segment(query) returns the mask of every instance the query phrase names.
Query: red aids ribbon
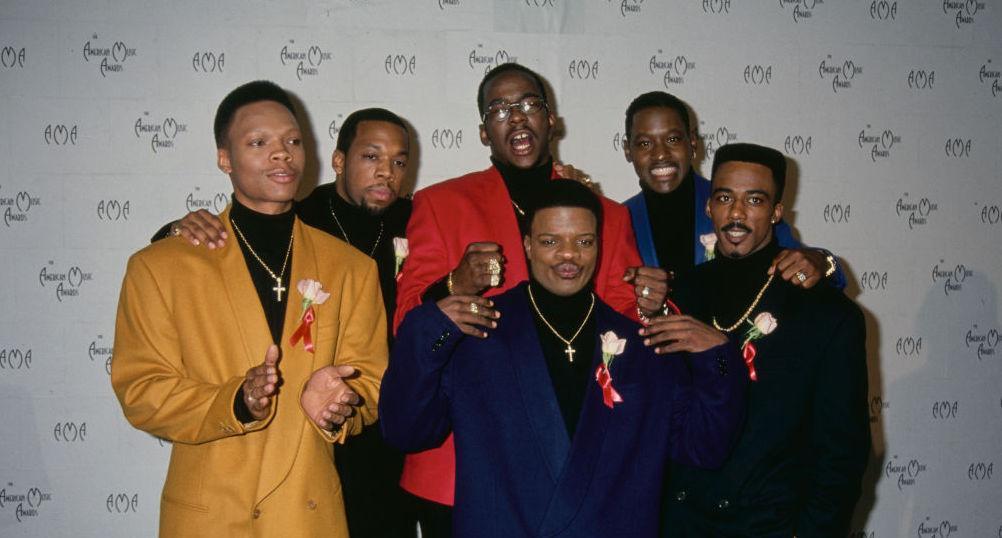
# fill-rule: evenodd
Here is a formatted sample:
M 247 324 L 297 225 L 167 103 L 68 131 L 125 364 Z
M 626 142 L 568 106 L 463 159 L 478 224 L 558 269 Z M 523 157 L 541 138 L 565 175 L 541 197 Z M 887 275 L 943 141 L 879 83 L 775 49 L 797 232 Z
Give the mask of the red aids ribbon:
M 756 355 L 756 349 L 750 341 L 745 343 L 742 349 L 742 355 L 745 363 L 749 371 L 749 376 L 752 381 L 757 381 L 757 374 L 754 365 L 754 359 Z
M 294 346 L 301 340 L 303 340 L 305 350 L 309 352 L 314 352 L 314 348 L 311 337 L 311 326 L 315 319 L 314 309 L 311 305 L 303 314 L 301 322 L 299 326 L 290 338 L 290 344 Z
M 602 389 L 603 395 L 603 402 L 608 408 L 613 408 L 614 403 L 622 403 L 623 399 L 619 394 L 612 386 L 612 380 L 611 375 L 605 364 L 601 364 L 597 369 L 595 375 L 596 380 Z

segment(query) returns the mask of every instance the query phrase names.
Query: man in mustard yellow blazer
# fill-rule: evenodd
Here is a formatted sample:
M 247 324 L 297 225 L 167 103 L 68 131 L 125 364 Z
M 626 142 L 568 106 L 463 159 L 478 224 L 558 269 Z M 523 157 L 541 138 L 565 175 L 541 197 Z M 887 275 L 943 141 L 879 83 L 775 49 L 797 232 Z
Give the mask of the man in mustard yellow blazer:
M 375 420 L 379 383 L 387 361 L 385 320 L 375 262 L 340 240 L 301 223 L 291 208 L 305 159 L 298 123 L 286 92 L 272 83 L 257 81 L 237 88 L 220 103 L 215 124 L 219 168 L 230 176 L 234 187 L 233 203 L 220 215 L 230 236 L 238 239 L 218 249 L 197 248 L 178 237 L 154 243 L 131 257 L 123 283 L 117 319 L 111 380 L 126 417 L 133 426 L 174 443 L 161 503 L 160 536 L 347 536 L 340 485 L 329 448 Z

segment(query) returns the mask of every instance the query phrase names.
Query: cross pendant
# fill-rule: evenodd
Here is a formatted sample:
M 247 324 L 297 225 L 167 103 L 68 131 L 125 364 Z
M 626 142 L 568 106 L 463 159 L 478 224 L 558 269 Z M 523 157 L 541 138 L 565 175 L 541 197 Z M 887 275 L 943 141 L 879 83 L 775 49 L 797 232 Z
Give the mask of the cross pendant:
M 564 352 L 568 356 L 569 362 L 573 363 L 574 359 L 574 355 L 577 351 L 569 344 L 567 344 L 567 347 Z
M 288 289 L 283 286 L 280 278 L 276 278 L 276 286 L 272 288 L 276 295 L 276 301 L 281 303 L 282 299 L 282 294 Z

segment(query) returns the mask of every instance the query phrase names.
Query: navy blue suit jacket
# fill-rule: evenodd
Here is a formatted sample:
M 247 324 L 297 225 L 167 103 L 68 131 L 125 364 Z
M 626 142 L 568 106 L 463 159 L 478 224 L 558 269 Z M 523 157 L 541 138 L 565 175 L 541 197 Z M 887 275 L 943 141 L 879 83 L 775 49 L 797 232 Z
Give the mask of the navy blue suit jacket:
M 627 341 L 624 352 L 611 365 L 612 384 L 624 400 L 610 409 L 603 404 L 601 387 L 590 377 L 576 434 L 569 438 L 551 382 L 523 284 L 493 298 L 501 316 L 498 328 L 486 339 L 467 337 L 430 301 L 408 313 L 398 331 L 390 365 L 384 377 L 379 405 L 385 439 L 407 452 L 438 446 L 452 429 L 456 437 L 457 477 L 453 528 L 456 536 L 498 537 L 561 536 L 572 537 L 657 536 L 664 474 L 669 458 L 698 467 L 719 467 L 731 449 L 742 418 L 746 376 L 735 346 L 728 344 L 697 354 L 655 355 L 636 334 L 640 326 L 597 300 L 595 310 L 597 334 L 612 330 Z M 596 340 L 592 371 L 601 363 L 601 342 Z

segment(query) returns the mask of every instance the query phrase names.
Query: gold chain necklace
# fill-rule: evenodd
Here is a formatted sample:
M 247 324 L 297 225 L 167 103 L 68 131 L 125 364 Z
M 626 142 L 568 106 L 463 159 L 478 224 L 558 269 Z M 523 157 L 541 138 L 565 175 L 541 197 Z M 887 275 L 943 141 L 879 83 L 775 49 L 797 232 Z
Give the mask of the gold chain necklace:
M 288 289 L 281 284 L 290 258 L 294 235 L 294 231 L 290 236 L 289 242 L 286 254 L 279 275 L 275 274 L 255 251 L 238 226 L 236 222 L 231 216 L 230 220 L 233 227 L 244 244 L 252 255 L 276 282 L 276 286 L 272 288 L 276 295 L 276 301 L 281 302 L 283 293 Z
M 548 322 L 536 304 L 532 291 L 531 285 L 528 285 L 528 292 L 530 301 L 535 311 L 544 323 L 558 339 L 565 343 L 567 347 L 564 351 L 568 358 L 569 362 L 573 363 L 574 355 L 577 352 L 571 344 L 577 337 L 583 329 L 589 318 L 593 310 L 595 303 L 595 297 L 594 293 L 590 293 L 591 302 L 588 311 L 581 324 L 570 339 L 566 339 L 558 333 L 556 329 Z
M 329 208 L 333 218 L 338 227 L 344 236 L 347 243 L 351 244 L 350 239 L 345 229 L 340 222 L 334 209 L 334 202 L 332 197 L 329 201 Z M 384 229 L 384 223 L 382 219 L 379 220 L 379 232 L 375 241 L 372 246 L 371 250 L 368 257 L 372 258 L 381 240 Z
M 516 203 L 514 199 L 511 200 L 512 204 L 520 216 L 525 216 L 525 211 Z
M 751 304 L 738 321 L 729 327 L 725 328 L 718 324 L 715 315 L 712 319 L 712 324 L 716 329 L 726 333 L 729 333 L 739 327 L 749 317 L 760 301 L 766 290 L 773 280 L 775 276 L 775 272 L 768 277 L 768 279 L 759 291 Z

